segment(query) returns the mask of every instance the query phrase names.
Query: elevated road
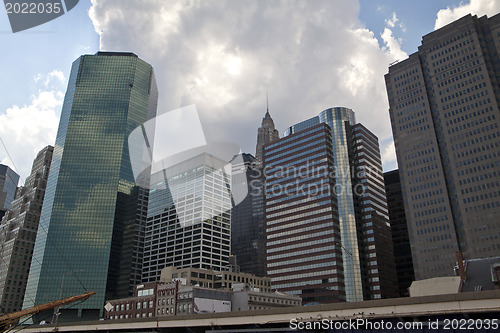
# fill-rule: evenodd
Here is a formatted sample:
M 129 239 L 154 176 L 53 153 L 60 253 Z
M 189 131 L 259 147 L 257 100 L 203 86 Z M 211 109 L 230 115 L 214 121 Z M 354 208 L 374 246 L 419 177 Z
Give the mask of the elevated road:
M 88 332 L 92 331 L 121 332 L 201 332 L 209 331 L 224 332 L 252 332 L 292 331 L 289 324 L 298 323 L 328 322 L 332 324 L 360 320 L 376 323 L 389 321 L 393 323 L 402 322 L 421 322 L 425 324 L 439 320 L 442 325 L 445 318 L 456 320 L 475 320 L 496 319 L 500 323 L 500 290 L 433 296 L 403 298 L 347 303 L 341 303 L 300 307 L 222 313 L 173 316 L 165 316 L 153 318 L 113 320 L 72 323 L 60 323 L 57 330 L 63 332 Z M 54 326 L 45 326 L 32 326 L 24 328 L 22 332 L 54 332 Z M 491 332 L 500 331 L 500 325 L 497 330 L 486 330 Z

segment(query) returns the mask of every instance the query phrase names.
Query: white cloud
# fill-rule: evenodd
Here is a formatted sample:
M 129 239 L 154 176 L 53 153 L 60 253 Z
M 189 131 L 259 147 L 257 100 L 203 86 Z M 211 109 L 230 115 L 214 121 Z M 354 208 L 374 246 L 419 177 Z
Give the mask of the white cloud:
M 392 29 L 392 28 L 399 27 L 404 33 L 406 30 L 406 29 L 404 25 L 397 17 L 396 13 L 394 12 L 393 11 L 392 18 L 388 19 L 385 20 L 387 26 Z
M 460 3 L 460 5 L 456 7 L 443 9 L 438 12 L 435 24 L 435 29 L 438 29 L 468 14 L 476 15 L 480 16 L 485 15 L 492 16 L 500 12 L 500 1 L 496 0 L 471 0 L 467 3 Z
M 380 45 L 372 32 L 366 29 L 359 20 L 359 3 L 355 1 L 327 0 L 321 1 L 214 0 L 210 1 L 162 0 L 133 1 L 113 0 L 93 0 L 90 15 L 96 31 L 100 34 L 101 49 L 111 51 L 131 51 L 154 66 L 160 94 L 159 112 L 164 112 L 191 104 L 196 104 L 208 140 L 239 143 L 243 151 L 254 153 L 257 131 L 266 110 L 266 91 L 269 92 L 270 111 L 280 132 L 291 125 L 316 115 L 327 107 L 344 106 L 354 109 L 358 121 L 364 123 L 384 142 L 392 138 L 384 79 L 390 62 L 407 57 L 390 32 L 383 34 L 385 45 Z
M 395 147 L 394 142 L 391 140 L 384 145 L 383 144 L 383 149 L 381 149 L 381 156 L 382 162 L 385 167 L 386 170 L 390 170 L 398 168 L 397 167 L 397 161 Z
M 399 41 L 392 35 L 392 31 L 388 28 L 385 28 L 383 34 L 382 32 L 381 36 L 387 48 L 388 53 L 392 56 L 394 60 L 403 60 L 407 58 L 408 56 L 406 52 L 405 52 L 401 49 Z
M 395 24 L 400 20 L 397 17 L 395 12 L 393 12 L 393 15 L 391 19 L 386 19 L 385 21 L 387 25 L 391 28 L 393 28 L 397 25 Z
M 38 74 L 34 79 L 41 89 L 35 94 L 31 96 L 30 104 L 21 106 L 14 105 L 0 114 L 0 135 L 14 163 L 8 158 L 7 153 L 3 147 L 0 148 L 0 157 L 3 163 L 8 165 L 15 170 L 15 166 L 24 180 L 29 174 L 34 159 L 37 153 L 45 146 L 54 144 L 59 120 L 59 115 L 64 96 L 64 94 L 61 90 L 53 89 L 47 90 L 47 88 L 61 86 L 65 81 L 64 75 L 59 71 L 54 71 L 45 75 Z

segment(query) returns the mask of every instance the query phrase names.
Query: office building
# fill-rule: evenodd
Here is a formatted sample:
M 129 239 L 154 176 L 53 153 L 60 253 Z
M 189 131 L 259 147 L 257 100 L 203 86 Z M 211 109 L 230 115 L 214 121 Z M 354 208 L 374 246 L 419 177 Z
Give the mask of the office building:
M 391 66 L 385 78 L 390 108 L 390 115 L 395 144 L 416 279 L 422 279 L 451 275 L 455 261 L 455 254 L 459 249 L 467 260 L 500 255 L 500 132 L 499 128 L 500 76 L 500 65 L 498 36 L 500 32 L 500 14 L 489 18 L 468 15 L 423 37 L 421 47 L 407 59 Z
M 301 297 L 275 291 L 276 292 L 262 292 L 246 288 L 233 290 L 232 297 L 232 311 L 240 311 L 257 310 L 290 307 L 297 307 L 301 306 L 302 301 Z
M 341 247 L 341 231 L 338 217 L 336 197 L 333 192 L 335 188 L 335 179 L 329 175 L 333 167 L 332 141 L 329 127 L 324 124 L 319 124 L 307 130 L 295 133 L 264 147 L 265 181 L 265 198 L 264 202 L 266 229 L 266 255 L 267 273 L 271 280 L 273 289 L 301 296 L 304 304 L 312 302 L 336 302 L 345 300 L 344 276 Z
M 90 290 L 98 293 L 86 301 L 61 310 L 59 321 L 93 319 L 102 315 L 105 299 L 129 296 L 141 268 L 135 262 L 134 256 L 142 252 L 140 245 L 135 239 L 129 237 L 129 230 L 139 230 L 142 222 L 140 216 L 144 204 L 133 174 L 130 157 L 135 152 L 129 152 L 128 137 L 132 130 L 156 116 L 157 90 L 152 67 L 132 53 L 99 52 L 94 55 L 83 55 L 73 63 L 63 106 L 38 232 L 23 307 L 26 308 Z M 47 316 L 43 313 L 35 316 L 35 320 Z
M 26 179 L 24 186 L 19 188 L 9 210 L 0 223 L 0 305 L 3 313 L 9 313 L 21 310 L 34 246 L 43 202 L 54 148 L 48 145 L 38 153 L 33 163 L 30 175 Z
M 10 204 L 14 199 L 19 179 L 19 175 L 8 166 L 6 165 L 0 164 L 0 219 L 2 218 L 7 210 L 10 209 Z
M 147 220 L 143 268 L 143 282 L 153 282 L 159 280 L 163 268 L 169 266 L 182 267 L 193 267 L 220 270 L 227 268 L 229 263 L 228 258 L 230 254 L 231 200 L 231 170 L 226 167 L 228 162 L 220 159 L 204 151 L 195 156 L 176 163 L 152 175 Z
M 256 163 L 256 159 L 250 154 L 243 153 L 241 163 L 232 163 L 233 168 L 233 179 L 240 174 L 246 179 L 246 183 L 248 194 L 241 202 L 233 206 L 231 213 L 231 254 L 235 256 L 236 263 L 242 272 L 263 276 L 266 274 L 265 261 L 265 231 L 263 209 L 263 175 L 262 168 L 258 167 Z
M 136 286 L 136 291 L 133 297 L 111 300 L 105 306 L 106 311 L 105 317 L 112 320 L 161 316 L 187 315 L 191 314 L 254 310 L 281 307 L 300 306 L 301 297 L 271 291 L 269 278 L 259 277 L 250 274 L 225 271 L 216 271 L 200 268 L 189 267 L 185 268 L 167 267 L 162 270 L 160 282 L 149 282 Z
M 408 288 L 415 279 L 409 238 L 407 224 L 404 207 L 403 196 L 399 174 L 399 170 L 395 170 L 384 173 L 384 177 L 387 200 L 394 252 L 398 282 L 399 296 L 404 297 L 409 296 Z
M 169 267 L 165 267 L 161 272 L 160 282 L 169 283 L 173 281 L 179 280 L 185 285 L 198 286 L 206 288 L 210 288 L 231 290 L 234 285 L 242 285 L 263 292 L 271 292 L 271 279 L 268 277 L 261 277 L 251 274 L 242 272 L 222 271 L 218 271 L 200 268 L 189 267 L 183 268 Z
M 358 232 L 358 249 L 360 257 L 363 292 L 364 299 L 392 298 L 398 296 L 397 277 L 391 230 L 389 219 L 379 146 L 377 137 L 361 124 L 359 123 L 347 128 L 351 139 L 348 143 L 351 147 L 350 162 L 352 172 L 356 172 L 353 178 L 352 173 L 353 198 L 356 217 L 356 224 Z
M 146 318 L 156 316 L 157 302 L 157 297 L 168 290 L 168 291 L 175 295 L 175 284 L 166 284 L 155 282 L 134 286 L 135 291 L 133 296 L 125 298 L 110 300 L 106 303 L 104 317 L 110 320 L 141 318 Z
M 380 157 L 378 139 L 361 124 L 355 124 L 354 111 L 339 107 L 324 110 L 317 116 L 286 129 L 284 138 L 264 147 L 264 164 L 266 169 L 265 214 L 267 238 L 267 273 L 271 276 L 273 288 L 301 295 L 304 302 L 361 301 L 359 300 L 393 297 L 397 295 L 395 268 Z

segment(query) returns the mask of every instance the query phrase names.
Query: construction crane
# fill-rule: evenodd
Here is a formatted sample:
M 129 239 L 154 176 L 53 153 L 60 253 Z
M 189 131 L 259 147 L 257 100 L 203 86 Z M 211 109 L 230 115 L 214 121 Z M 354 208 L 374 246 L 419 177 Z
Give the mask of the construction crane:
M 78 301 L 85 300 L 92 296 L 96 294 L 95 290 L 94 292 L 85 292 L 84 294 L 73 296 L 39 305 L 37 305 L 31 308 L 12 313 L 6 315 L 0 316 L 0 333 L 7 331 L 10 327 L 12 325 L 22 318 L 28 316 L 41 312 L 49 310 L 68 304 Z

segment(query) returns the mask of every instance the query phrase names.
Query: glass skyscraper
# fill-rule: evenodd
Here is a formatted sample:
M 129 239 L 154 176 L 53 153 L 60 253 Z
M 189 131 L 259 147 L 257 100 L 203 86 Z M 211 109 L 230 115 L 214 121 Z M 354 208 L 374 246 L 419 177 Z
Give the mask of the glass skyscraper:
M 274 146 L 294 135 L 312 133 L 314 128 L 320 124 L 326 124 L 329 132 L 329 145 L 331 152 L 331 164 L 328 175 L 332 184 L 337 223 L 335 228 L 339 229 L 337 239 L 328 245 L 341 253 L 335 260 L 342 258 L 342 265 L 337 264 L 342 272 L 345 293 L 343 297 L 347 301 L 361 301 L 365 299 L 373 299 L 393 297 L 397 296 L 397 284 L 395 266 L 392 250 L 392 243 L 378 141 L 377 137 L 361 124 L 356 124 L 354 111 L 343 107 L 325 109 L 317 116 L 290 127 L 285 132 L 285 136 L 276 143 L 265 146 L 266 191 L 269 184 L 267 175 L 269 171 L 270 154 Z M 293 149 L 283 148 L 283 152 L 271 158 L 277 160 L 272 162 L 273 167 L 288 167 L 288 162 L 284 163 L 284 157 L 292 163 L 300 162 L 299 156 L 306 157 L 314 151 L 324 149 L 318 142 L 304 143 Z M 269 197 L 266 192 L 265 207 L 266 223 L 269 223 L 269 208 Z M 311 216 L 317 213 L 312 208 L 305 216 Z M 302 281 L 302 297 L 308 297 L 303 293 L 307 289 Z M 311 179 L 318 178 L 317 172 Z M 311 270 L 314 266 L 306 267 Z M 294 177 L 300 179 L 302 175 Z
M 341 177 L 336 177 L 336 188 L 339 189 L 337 196 L 338 211 L 342 240 L 342 249 L 344 261 L 344 274 L 346 289 L 346 299 L 349 301 L 362 301 L 363 297 L 361 275 L 360 258 L 357 250 L 358 244 L 351 178 L 351 167 L 349 161 L 349 150 L 346 126 L 355 124 L 355 114 L 351 109 L 338 107 L 324 110 L 317 116 L 290 127 L 285 132 L 285 136 L 305 129 L 320 123 L 325 123 L 329 125 L 332 136 L 333 159 L 335 174 Z
M 233 206 L 231 213 L 231 254 L 236 257 L 237 264 L 242 272 L 249 273 L 259 276 L 266 276 L 265 259 L 265 230 L 263 208 L 263 179 L 261 163 L 257 163 L 256 159 L 250 154 L 242 153 L 242 163 L 233 163 L 233 179 L 240 175 L 245 178 L 248 194 L 243 201 Z
M 140 231 L 142 220 L 140 216 L 144 208 L 142 191 L 136 186 L 129 155 L 128 136 L 132 130 L 156 116 L 157 90 L 152 67 L 132 53 L 99 52 L 94 55 L 83 55 L 73 63 L 63 106 L 47 187 L 24 302 L 24 308 L 89 291 L 97 291 L 96 295 L 84 302 L 62 310 L 61 320 L 70 320 L 79 317 L 96 319 L 101 313 L 106 298 L 129 296 L 130 287 L 141 273 L 136 257 L 142 251 L 140 242 L 129 236 L 131 230 Z
M 290 135 L 264 146 L 265 197 L 264 204 L 266 231 L 266 255 L 267 273 L 271 280 L 273 289 L 301 296 L 304 304 L 315 302 L 328 303 L 345 301 L 345 290 L 342 249 L 339 245 L 341 241 L 341 231 L 337 209 L 337 199 L 335 195 L 335 178 L 330 177 L 330 172 L 333 168 L 333 154 L 330 128 L 324 124 L 319 124 Z

